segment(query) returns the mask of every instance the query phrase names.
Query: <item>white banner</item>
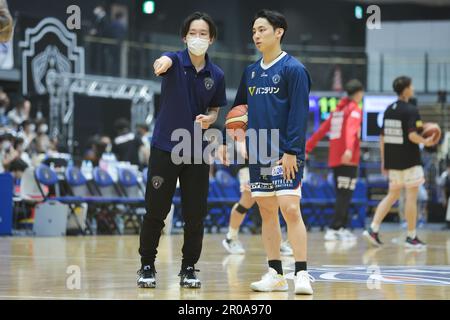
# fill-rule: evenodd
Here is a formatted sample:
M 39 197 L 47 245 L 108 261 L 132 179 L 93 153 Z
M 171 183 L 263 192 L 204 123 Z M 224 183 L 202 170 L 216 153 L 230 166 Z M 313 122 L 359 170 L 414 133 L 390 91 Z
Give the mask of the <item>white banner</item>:
M 0 69 L 12 69 L 14 65 L 13 56 L 13 38 L 11 38 L 9 42 L 4 43 L 0 43 Z

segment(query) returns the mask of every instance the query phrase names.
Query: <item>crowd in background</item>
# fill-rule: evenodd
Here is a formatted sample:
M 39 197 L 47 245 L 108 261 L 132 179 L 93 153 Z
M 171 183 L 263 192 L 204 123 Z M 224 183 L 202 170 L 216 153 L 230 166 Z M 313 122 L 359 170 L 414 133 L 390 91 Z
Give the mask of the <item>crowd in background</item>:
M 67 153 L 67 146 L 59 143 L 57 137 L 49 134 L 49 126 L 47 120 L 42 116 L 42 112 L 34 110 L 30 100 L 24 97 L 19 97 L 11 101 L 8 95 L 0 87 L 0 173 L 11 172 L 15 178 L 19 179 L 26 168 L 37 166 L 48 158 L 57 158 L 60 154 Z M 135 165 L 141 169 L 147 166 L 150 153 L 150 136 L 147 124 L 138 124 L 133 132 L 127 119 L 121 118 L 116 120 L 114 125 L 116 136 L 112 137 L 105 135 L 96 134 L 89 139 L 88 146 L 76 160 L 73 155 L 68 155 L 74 164 L 81 163 L 75 160 L 90 161 L 93 167 L 98 166 L 101 160 L 107 158 L 108 161 L 125 162 Z M 36 114 L 34 118 L 30 116 Z

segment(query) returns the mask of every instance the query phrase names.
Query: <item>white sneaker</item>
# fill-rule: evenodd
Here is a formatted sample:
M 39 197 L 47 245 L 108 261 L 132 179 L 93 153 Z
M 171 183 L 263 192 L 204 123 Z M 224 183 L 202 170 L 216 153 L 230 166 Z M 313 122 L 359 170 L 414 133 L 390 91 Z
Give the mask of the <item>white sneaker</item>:
M 339 233 L 340 232 L 332 229 L 327 229 L 327 230 L 324 237 L 325 241 L 336 241 L 340 239 Z
M 283 256 L 293 256 L 293 251 L 288 240 L 287 240 L 283 242 L 282 242 L 280 246 L 280 254 Z
M 239 255 L 245 254 L 245 250 L 242 244 L 239 240 L 228 239 L 224 239 L 222 242 L 222 243 L 224 247 L 230 254 L 234 254 Z
M 310 275 L 307 271 L 299 271 L 296 276 L 294 280 L 295 290 L 295 294 L 300 294 L 311 295 L 313 294 L 313 290 L 310 282 L 315 282 L 315 281 L 314 277 Z
M 284 291 L 288 291 L 288 284 L 284 276 L 277 273 L 277 271 L 272 268 L 269 268 L 269 271 L 263 275 L 261 280 L 256 282 L 251 283 L 250 288 L 255 291 L 261 292 Z
M 340 240 L 349 241 L 354 241 L 357 239 L 355 235 L 348 229 L 344 228 L 342 228 L 338 230 L 338 233 Z

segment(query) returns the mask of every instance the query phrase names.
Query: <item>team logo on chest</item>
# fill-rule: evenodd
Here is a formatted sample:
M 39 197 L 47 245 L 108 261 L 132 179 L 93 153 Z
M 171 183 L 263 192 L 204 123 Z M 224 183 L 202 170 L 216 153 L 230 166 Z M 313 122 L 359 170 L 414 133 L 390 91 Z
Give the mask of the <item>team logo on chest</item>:
M 159 189 L 163 183 L 164 181 L 164 179 L 160 176 L 154 176 L 152 179 L 152 184 L 154 189 Z
M 280 75 L 276 74 L 272 77 L 272 80 L 274 84 L 278 84 L 279 83 L 281 79 Z
M 212 89 L 212 88 L 214 85 L 214 80 L 212 78 L 208 77 L 207 76 L 204 80 L 204 84 L 206 89 L 208 90 Z

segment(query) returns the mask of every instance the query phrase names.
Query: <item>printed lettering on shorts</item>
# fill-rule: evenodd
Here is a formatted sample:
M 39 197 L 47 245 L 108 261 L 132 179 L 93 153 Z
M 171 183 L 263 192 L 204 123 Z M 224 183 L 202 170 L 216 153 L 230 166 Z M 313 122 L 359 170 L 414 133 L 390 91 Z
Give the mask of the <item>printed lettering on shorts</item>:
M 386 119 L 384 125 L 384 142 L 390 144 L 402 144 L 404 143 L 402 126 L 402 122 L 399 120 L 390 119 Z
M 353 179 L 349 177 L 343 176 L 338 176 L 337 181 L 337 188 L 340 189 L 345 189 L 354 190 L 355 188 L 357 179 Z
M 340 111 L 341 112 L 334 112 L 332 116 L 331 123 L 330 134 L 329 139 L 331 140 L 340 139 L 341 135 L 342 127 L 344 119 L 344 112 Z

